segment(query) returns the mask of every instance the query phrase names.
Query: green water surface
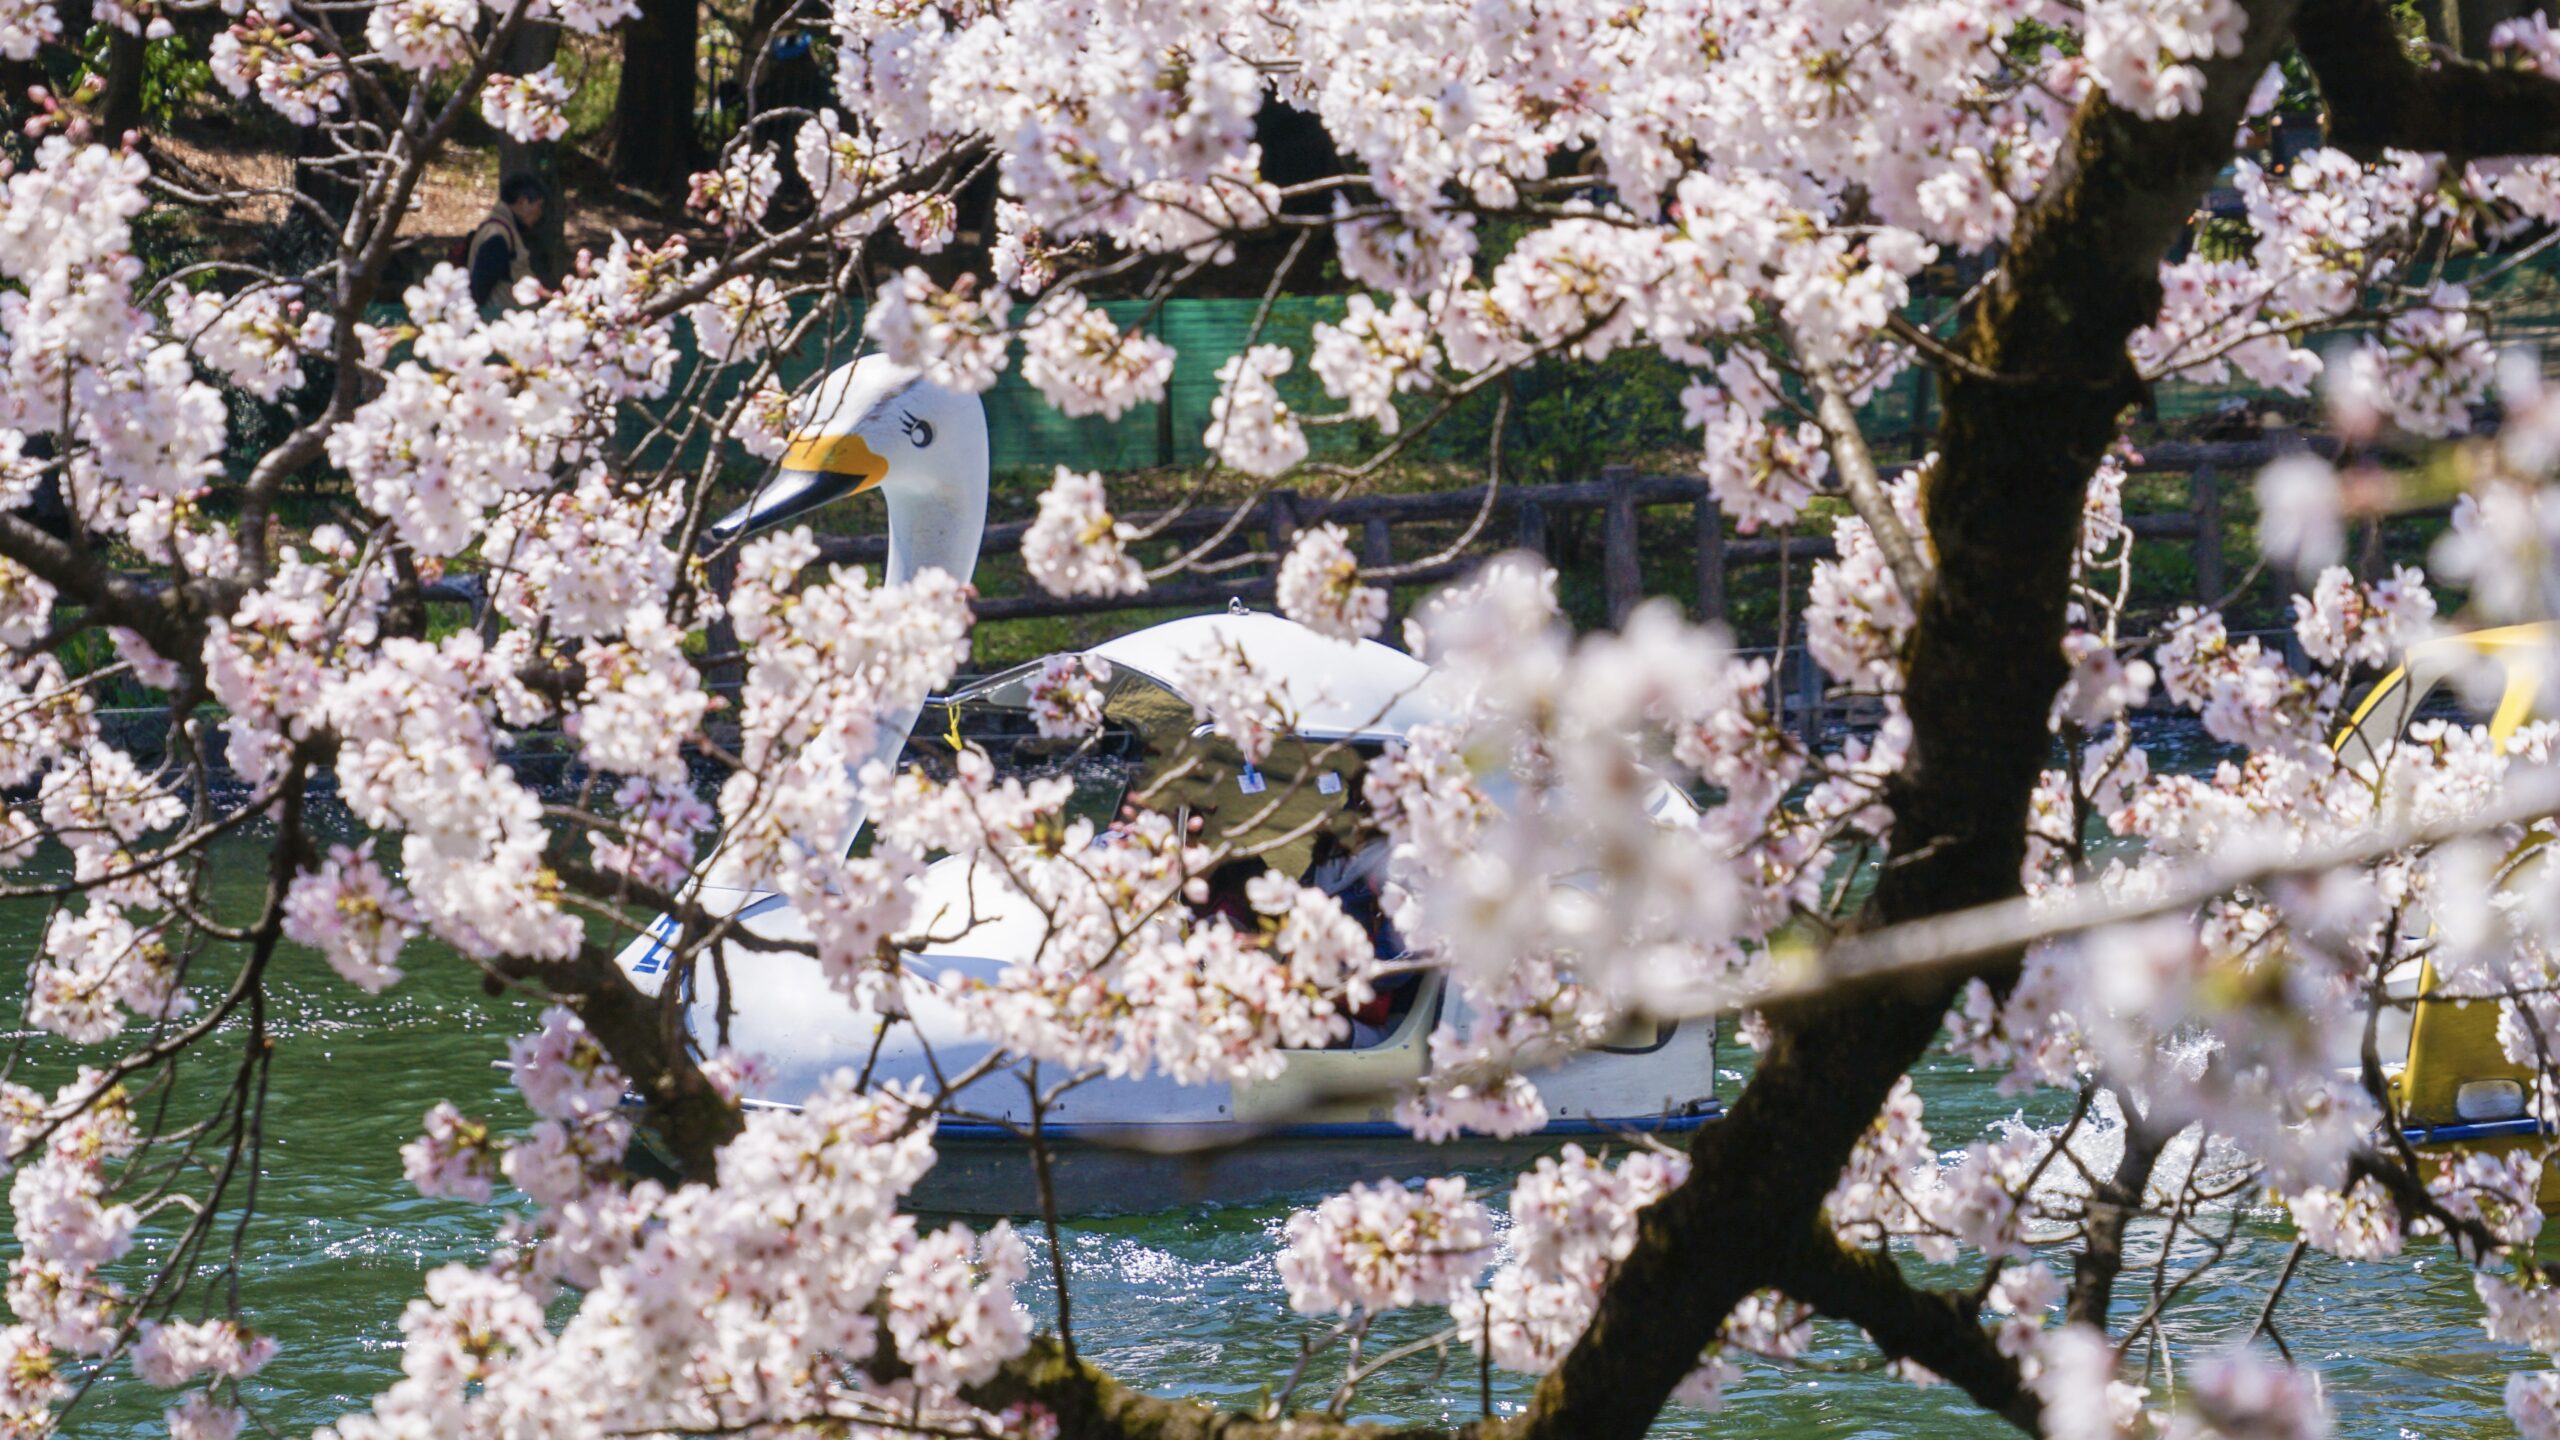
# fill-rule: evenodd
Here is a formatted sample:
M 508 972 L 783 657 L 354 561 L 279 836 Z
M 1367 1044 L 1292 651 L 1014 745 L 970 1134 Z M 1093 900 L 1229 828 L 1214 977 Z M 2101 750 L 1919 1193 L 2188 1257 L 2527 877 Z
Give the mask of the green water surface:
M 281 1340 L 281 1356 L 247 1389 L 261 1420 L 279 1434 L 301 1434 L 363 1404 L 398 1376 L 398 1315 L 430 1267 L 479 1258 L 495 1215 L 468 1205 L 422 1199 L 403 1182 L 397 1151 L 438 1098 L 511 1128 L 527 1118 L 491 1062 L 533 1021 L 530 1003 L 484 995 L 477 973 L 447 951 L 418 943 L 403 956 L 410 976 L 384 997 L 363 996 L 305 953 L 282 956 L 273 980 L 269 1023 L 276 1042 L 255 1221 L 246 1233 L 241 1302 L 256 1324 Z M 1249 1405 L 1288 1372 L 1313 1323 L 1289 1314 L 1271 1259 L 1295 1196 L 1254 1207 L 1186 1210 L 1077 1223 L 1066 1234 L 1077 1337 L 1086 1355 L 1145 1390 Z M 2506 1435 L 2500 1399 L 2506 1375 L 2534 1368 L 2536 1357 L 2485 1340 L 2467 1271 L 2443 1245 L 2420 1241 L 2401 1262 L 2362 1266 L 2306 1255 L 2280 1320 L 2294 1356 L 2319 1371 L 2347 1436 Z M 1658 1427 L 1666 1435 L 1955 1436 L 2009 1433 L 1948 1389 L 1921 1390 L 1853 1364 L 1865 1350 L 1837 1326 L 1820 1333 L 1833 1370 L 1755 1369 L 1717 1416 L 1675 1409 Z M 2242 1213 L 2227 1257 L 2169 1313 L 2170 1360 L 2179 1367 L 2253 1320 L 2292 1243 L 2280 1211 Z M 1428 1355 L 1364 1387 L 1352 1412 L 1379 1418 L 1462 1420 L 1480 1405 L 1473 1353 L 1456 1349 L 1441 1375 Z M 1958 1063 L 1938 1055 L 1916 1076 L 1940 1144 L 1956 1147 L 2022 1106 Z M 72 1418 L 66 1433 L 114 1437 L 159 1434 L 162 1397 L 118 1367 Z M 216 852 L 215 887 L 236 917 L 255 904 L 265 853 L 254 835 L 227 842 Z M 235 1021 L 191 1067 L 187 1088 L 207 1096 L 230 1078 L 246 1028 Z M 2133 1236 L 2119 1324 L 2148 1303 L 2157 1228 Z M 24 902 L 0 907 L 0 935 L 18 956 L 31 953 L 46 907 Z M 52 1082 L 70 1060 L 69 1047 L 38 1039 L 21 1074 Z M 2025 1096 L 2026 1119 L 2052 1124 L 2068 1111 L 2067 1096 Z M 1526 1398 L 1531 1378 L 1496 1374 L 1492 1399 L 1506 1409 Z M 2204 1255 L 2204 1243 L 2188 1234 L 2171 1251 L 2172 1278 Z M 168 1242 L 175 1220 L 153 1224 L 131 1270 Z M 1301 1398 L 1319 1402 L 1337 1373 L 1319 1364 Z M 1046 1318 L 1054 1308 L 1045 1292 L 1027 1286 L 1023 1298 Z M 1421 1335 L 1429 1327 L 1413 1319 L 1386 1327 L 1397 1337 Z M 19 1013 L 14 964 L 0 1005 Z

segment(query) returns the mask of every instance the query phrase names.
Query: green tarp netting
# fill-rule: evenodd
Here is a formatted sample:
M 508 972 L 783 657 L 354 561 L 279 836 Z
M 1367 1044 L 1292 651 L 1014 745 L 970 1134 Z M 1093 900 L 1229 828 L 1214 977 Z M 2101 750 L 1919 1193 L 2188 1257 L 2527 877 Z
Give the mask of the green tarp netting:
M 1105 302 L 1100 307 L 1125 329 L 1141 324 L 1175 348 L 1178 358 L 1164 404 L 1136 406 L 1118 418 L 1067 418 L 1049 406 L 1019 372 L 1019 348 L 987 398 L 992 467 L 999 472 L 1067 467 L 1110 472 L 1199 462 L 1220 366 L 1253 339 L 1259 300 L 1240 298 Z M 2560 256 L 2545 252 L 2520 262 L 2505 256 L 2466 256 L 2426 270 L 2422 278 L 2470 284 L 2474 300 L 2491 305 L 2494 341 L 2550 346 L 2560 335 Z M 1321 391 L 1307 366 L 1311 326 L 1344 313 L 1342 297 L 1285 297 L 1272 304 L 1257 340 L 1289 349 L 1298 362 L 1279 384 L 1285 400 L 1309 414 L 1339 409 Z M 2156 419 L 2173 424 L 2264 404 L 2304 403 L 2254 386 L 2235 373 L 2227 383 L 2165 382 L 2154 390 Z M 1913 373 L 1878 391 L 1861 412 L 1871 434 L 1889 440 L 1929 430 L 1934 404 Z M 862 311 L 852 306 L 825 341 L 814 340 L 778 367 L 784 383 L 796 385 L 855 351 Z M 1479 419 L 1431 436 L 1413 453 L 1428 458 L 1471 460 L 1484 443 L 1487 426 Z M 1310 440 L 1318 457 L 1343 457 L 1375 442 L 1367 426 L 1311 429 Z M 1637 383 L 1661 386 L 1672 413 L 1683 377 L 1669 366 L 1654 366 Z M 690 326 L 678 324 L 679 378 L 696 363 Z M 2312 337 L 2311 348 L 2324 350 L 2354 333 L 2342 331 Z M 1943 314 L 1944 302 L 1913 305 L 1916 320 Z

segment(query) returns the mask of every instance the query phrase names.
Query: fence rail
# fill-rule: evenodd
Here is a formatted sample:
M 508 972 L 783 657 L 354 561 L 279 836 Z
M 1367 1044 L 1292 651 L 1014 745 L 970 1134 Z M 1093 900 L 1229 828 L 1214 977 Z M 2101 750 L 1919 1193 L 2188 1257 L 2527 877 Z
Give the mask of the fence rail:
M 1603 593 L 1609 623 L 1618 623 L 1642 596 L 1640 512 L 1683 505 L 1693 512 L 1695 606 L 1701 617 L 1728 619 L 1727 579 L 1736 568 L 1830 557 L 1834 549 L 1828 536 L 1764 536 L 1735 534 L 1701 477 L 1642 474 L 1614 465 L 1592 480 L 1540 485 L 1479 486 L 1426 493 L 1353 495 L 1329 502 L 1292 490 L 1272 491 L 1240 506 L 1207 506 L 1121 517 L 1153 538 L 1195 543 L 1225 531 L 1276 556 L 1303 526 L 1332 522 L 1356 533 L 1362 565 L 1397 586 L 1434 584 L 1456 577 L 1478 562 L 1468 555 L 1399 566 L 1398 552 L 1436 553 L 1446 542 L 1434 535 L 1427 546 L 1398 544 L 1397 529 L 1409 525 L 1444 525 L 1484 517 L 1486 539 L 1547 554 L 1551 519 L 1594 510 L 1601 512 Z M 2328 437 L 2290 436 L 2268 441 L 2155 444 L 2130 468 L 2133 473 L 2187 472 L 2194 477 L 2187 511 L 2133 516 L 2129 526 L 2139 537 L 2189 541 L 2200 601 L 2222 600 L 2228 576 L 2222 548 L 2221 475 L 2262 465 L 2287 452 L 2336 452 Z M 1275 584 L 1266 564 L 1264 573 L 1174 580 L 1134 596 L 1059 597 L 1040 593 L 984 598 L 976 609 L 983 620 L 1047 617 L 1269 600 Z M 886 558 L 886 537 L 826 536 L 818 540 L 821 561 L 878 563 Z M 1017 553 L 1030 524 L 1015 522 L 988 526 L 981 553 Z
M 1585 481 L 1323 499 L 1283 489 L 1241 504 L 1123 517 L 1153 537 L 1195 543 L 1226 530 L 1238 538 L 1231 550 L 1277 557 L 1302 526 L 1335 522 L 1354 532 L 1362 566 L 1379 583 L 1426 586 L 1460 576 L 1481 561 L 1481 554 L 1399 562 L 1399 554 L 1435 556 L 1448 545 L 1447 525 L 1483 519 L 1475 550 L 1503 544 L 1550 554 L 1551 521 L 1563 516 L 1599 511 L 1602 591 L 1608 623 L 1619 624 L 1644 595 L 1641 561 L 1647 511 L 1687 507 L 1693 547 L 1693 604 L 1700 617 L 1729 620 L 1728 581 L 1736 569 L 1826 559 L 1836 552 L 1829 536 L 1737 535 L 1701 477 L 1645 474 L 1616 465 Z M 2195 598 L 2205 605 L 2227 602 L 2232 578 L 2224 553 L 2223 484 L 2230 473 L 2246 474 L 2289 452 L 2336 453 L 2336 441 L 2318 435 L 2237 442 L 2165 443 L 2148 447 L 2128 469 L 2131 474 L 2185 473 L 2191 477 L 2186 509 L 2128 516 L 2130 532 L 2144 539 L 2184 542 L 2193 565 Z M 1270 563 L 1246 574 L 1174 580 L 1135 596 L 1057 597 L 1039 593 L 985 598 L 976 606 L 981 619 L 994 620 L 1269 601 L 1274 587 Z M 1810 740 L 1835 722 L 1858 723 L 1873 704 L 1834 694 L 1803 646 L 1800 631 L 1752 652 L 1772 656 L 1771 690 L 1774 707 Z M 885 537 L 822 537 L 820 558 L 836 562 L 877 562 L 885 558 Z M 989 526 L 986 553 L 1018 552 L 1027 523 Z M 2299 667 L 2289 630 L 2264 637 Z M 1436 534 L 1405 540 L 1397 531 L 1410 524 L 1439 526 Z M 2392 518 L 2445 513 L 2438 507 Z

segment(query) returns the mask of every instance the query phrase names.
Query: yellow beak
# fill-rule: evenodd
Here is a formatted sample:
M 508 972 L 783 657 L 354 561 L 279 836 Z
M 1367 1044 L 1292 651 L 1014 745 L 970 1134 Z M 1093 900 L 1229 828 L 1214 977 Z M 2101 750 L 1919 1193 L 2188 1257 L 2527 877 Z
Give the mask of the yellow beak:
M 858 434 L 804 436 L 791 444 L 778 466 L 748 503 L 710 527 L 705 537 L 718 543 L 798 517 L 835 500 L 873 488 L 884 480 L 889 465 Z
M 887 472 L 887 462 L 873 451 L 862 437 L 856 434 L 807 436 L 793 441 L 780 462 L 783 470 L 810 472 L 854 479 L 857 483 L 840 494 L 858 494 L 878 484 Z

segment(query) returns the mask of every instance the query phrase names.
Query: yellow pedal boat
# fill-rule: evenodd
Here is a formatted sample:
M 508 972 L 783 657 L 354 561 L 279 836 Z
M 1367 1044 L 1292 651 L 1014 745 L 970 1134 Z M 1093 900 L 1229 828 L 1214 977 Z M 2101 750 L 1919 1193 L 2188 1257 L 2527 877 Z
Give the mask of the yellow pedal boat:
M 2532 1071 L 2506 1057 L 2498 1035 L 2500 1005 L 2494 1001 L 2433 998 L 2437 987 L 2431 963 L 2419 959 L 2389 976 L 2389 994 L 2407 1007 L 2386 1010 L 2379 1027 L 2382 1059 L 2405 1136 L 2422 1155 L 2549 1147 L 2560 1130 L 2531 1114 Z M 2547 659 L 2560 641 L 2560 623 L 2545 622 L 2450 636 L 2416 647 L 2360 701 L 2331 747 L 2348 764 L 2380 763 L 2432 699 L 2458 686 L 2473 715 L 2486 708 L 2491 739 L 2503 747 L 2527 722 L 2543 717 Z M 2545 1212 L 2560 1211 L 2560 1164 L 2545 1167 L 2539 1198 Z

